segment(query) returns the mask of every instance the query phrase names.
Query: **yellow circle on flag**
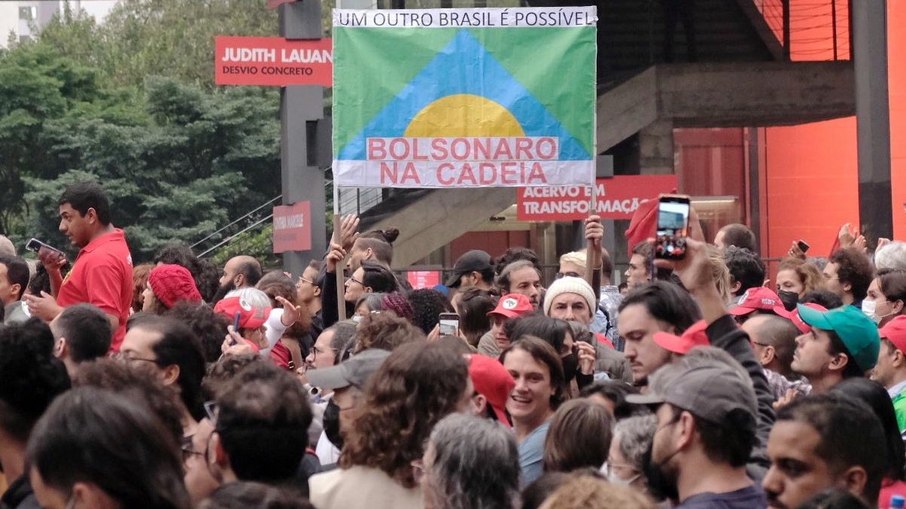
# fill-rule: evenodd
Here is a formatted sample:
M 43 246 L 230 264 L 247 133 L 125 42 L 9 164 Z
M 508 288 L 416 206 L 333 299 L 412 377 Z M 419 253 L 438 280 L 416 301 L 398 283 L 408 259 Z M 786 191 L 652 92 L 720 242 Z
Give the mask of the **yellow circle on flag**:
M 455 137 L 465 136 L 472 137 L 492 136 L 497 137 L 523 137 L 524 132 L 518 120 L 505 108 L 496 102 L 473 94 L 455 94 L 438 99 L 424 107 L 410 122 L 404 134 L 405 137 L 436 137 L 440 136 Z

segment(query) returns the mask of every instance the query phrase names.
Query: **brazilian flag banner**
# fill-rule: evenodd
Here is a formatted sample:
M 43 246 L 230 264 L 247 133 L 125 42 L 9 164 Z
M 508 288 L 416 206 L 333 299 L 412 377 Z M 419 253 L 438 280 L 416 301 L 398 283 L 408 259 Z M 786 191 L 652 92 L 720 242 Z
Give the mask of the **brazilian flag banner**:
M 333 173 L 338 186 L 431 188 L 555 186 L 592 184 L 595 173 L 596 50 L 596 11 L 594 7 L 547 8 L 439 9 L 413 10 L 333 10 L 334 77 L 333 82 Z

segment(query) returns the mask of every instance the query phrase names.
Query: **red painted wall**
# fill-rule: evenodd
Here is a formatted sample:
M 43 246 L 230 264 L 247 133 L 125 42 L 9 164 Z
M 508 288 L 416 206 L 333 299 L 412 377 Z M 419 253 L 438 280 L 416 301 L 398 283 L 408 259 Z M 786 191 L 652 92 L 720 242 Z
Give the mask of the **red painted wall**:
M 859 225 L 856 123 L 854 117 L 792 127 L 769 128 L 764 130 L 763 162 L 767 189 L 762 195 L 762 205 L 769 217 L 762 245 L 769 257 L 779 257 L 784 255 L 793 240 L 803 236 L 811 244 L 815 255 L 827 255 L 839 226 L 846 222 Z M 891 142 L 891 166 L 893 194 L 894 237 L 906 239 L 906 155 L 906 59 L 906 2 L 888 1 L 888 52 Z M 829 3 L 822 7 L 814 2 L 809 15 L 798 18 L 794 15 L 792 23 L 793 60 L 827 60 L 833 58 Z M 848 57 L 848 13 L 843 2 L 838 1 L 838 57 Z
M 762 202 L 768 218 L 766 234 L 762 234 L 762 244 L 768 257 L 777 258 L 784 256 L 794 240 L 805 239 L 812 247 L 809 254 L 827 256 L 839 226 L 847 222 L 858 224 L 858 192 L 855 117 L 790 127 L 767 128 L 763 139 L 765 160 L 765 188 L 762 193 Z
M 894 236 L 901 240 L 906 240 L 906 172 L 906 2 L 888 0 L 888 62 L 890 109 L 891 141 L 892 205 L 894 224 Z

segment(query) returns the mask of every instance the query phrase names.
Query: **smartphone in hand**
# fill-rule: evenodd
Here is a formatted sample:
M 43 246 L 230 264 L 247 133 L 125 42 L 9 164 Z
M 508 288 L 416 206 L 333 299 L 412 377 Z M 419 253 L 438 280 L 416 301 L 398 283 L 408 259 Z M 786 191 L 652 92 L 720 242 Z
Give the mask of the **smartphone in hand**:
M 684 195 L 662 195 L 659 199 L 659 203 L 655 247 L 655 258 L 671 260 L 680 260 L 684 258 L 686 253 L 686 240 L 688 236 L 689 222 L 691 206 L 689 197 Z
M 39 253 L 42 247 L 53 252 L 58 253 L 62 257 L 66 257 L 65 253 L 61 250 L 39 240 L 35 238 L 31 238 L 26 244 L 25 246 L 27 250 Z
M 440 335 L 458 335 L 459 331 L 459 315 L 455 313 L 441 313 L 439 316 L 439 331 Z

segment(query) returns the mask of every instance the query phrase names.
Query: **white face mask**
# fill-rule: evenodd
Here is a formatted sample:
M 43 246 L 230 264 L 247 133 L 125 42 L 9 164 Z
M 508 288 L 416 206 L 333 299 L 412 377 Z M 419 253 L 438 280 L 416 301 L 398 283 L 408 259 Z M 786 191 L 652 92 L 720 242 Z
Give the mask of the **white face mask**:
M 880 322 L 881 318 L 876 315 L 876 301 L 866 299 L 862 301 L 862 312 L 877 325 Z
M 606 461 L 600 469 L 607 479 L 609 483 L 616 485 L 620 485 L 627 486 L 631 484 L 641 477 L 641 473 L 637 474 L 629 479 L 623 479 L 616 475 L 616 474 Z
M 637 474 L 629 479 L 622 479 L 615 475 L 608 476 L 607 480 L 610 484 L 628 486 L 640 478 L 641 474 Z
M 871 300 L 866 299 L 862 301 L 862 312 L 876 324 L 879 324 L 882 319 L 894 313 L 892 312 L 880 316 L 876 314 L 876 300 Z

